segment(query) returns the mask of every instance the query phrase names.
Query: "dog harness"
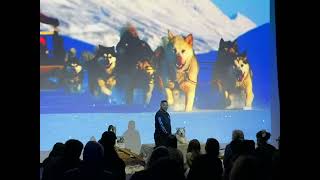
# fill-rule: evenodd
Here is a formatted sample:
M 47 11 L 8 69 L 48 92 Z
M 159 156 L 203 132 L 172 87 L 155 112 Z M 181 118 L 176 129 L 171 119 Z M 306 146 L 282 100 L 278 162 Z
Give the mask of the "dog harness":
M 178 71 L 178 81 L 177 79 L 178 84 L 179 84 L 184 81 L 188 81 L 193 84 L 196 85 L 197 83 L 197 81 L 194 81 L 189 78 L 188 73 L 190 72 L 191 64 L 190 64 L 187 70 L 184 71 L 179 73 Z M 179 78 L 179 74 L 183 74 L 182 75 L 183 78 Z

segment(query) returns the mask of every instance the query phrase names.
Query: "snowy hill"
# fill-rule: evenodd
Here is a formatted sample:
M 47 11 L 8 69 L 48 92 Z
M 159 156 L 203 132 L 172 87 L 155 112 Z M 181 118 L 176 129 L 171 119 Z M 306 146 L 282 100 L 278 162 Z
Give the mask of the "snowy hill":
M 220 38 L 222 37 L 226 40 L 233 40 L 242 34 L 256 27 L 255 23 L 243 15 L 239 13 L 235 17 L 231 19 L 209 0 L 113 0 L 42 0 L 40 3 L 41 11 L 47 15 L 55 17 L 60 20 L 60 28 L 62 34 L 94 44 L 103 44 L 107 46 L 112 46 L 117 44 L 119 40 L 119 29 L 127 23 L 131 23 L 137 27 L 140 37 L 148 42 L 154 50 L 159 44 L 161 37 L 167 35 L 168 28 L 175 34 L 187 35 L 188 33 L 192 33 L 195 39 L 194 48 L 197 53 L 204 53 L 218 48 Z M 47 30 L 51 28 L 40 23 L 40 30 Z

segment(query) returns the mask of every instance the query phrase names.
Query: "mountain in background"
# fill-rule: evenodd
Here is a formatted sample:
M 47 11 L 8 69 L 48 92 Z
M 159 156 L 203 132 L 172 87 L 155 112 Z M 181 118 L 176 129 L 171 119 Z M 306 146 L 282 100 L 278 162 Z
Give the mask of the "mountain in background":
M 245 16 L 239 13 L 231 18 L 226 15 L 214 4 L 209 0 L 163 0 L 159 1 L 155 0 L 93 0 L 47 0 L 45 1 L 40 1 L 41 12 L 59 19 L 60 25 L 61 33 L 70 37 L 78 39 L 94 45 L 101 44 L 108 46 L 114 46 L 120 41 L 119 32 L 121 28 L 128 23 L 130 23 L 136 26 L 141 39 L 145 40 L 149 43 L 153 50 L 160 44 L 162 36 L 166 36 L 168 29 L 175 34 L 185 35 L 192 33 L 194 37 L 194 48 L 196 53 L 203 53 L 218 49 L 220 39 L 233 40 L 248 31 L 256 27 L 255 23 Z M 40 30 L 50 30 L 50 27 L 40 23 Z

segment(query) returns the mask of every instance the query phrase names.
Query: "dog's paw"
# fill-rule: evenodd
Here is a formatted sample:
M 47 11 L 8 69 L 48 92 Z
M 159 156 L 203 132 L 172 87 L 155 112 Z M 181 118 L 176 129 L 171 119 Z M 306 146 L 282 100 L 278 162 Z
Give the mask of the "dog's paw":
M 248 107 L 247 106 L 243 107 L 243 110 L 252 110 L 252 107 Z
M 224 109 L 226 109 L 230 110 L 228 109 L 234 109 L 234 106 L 228 106 Z

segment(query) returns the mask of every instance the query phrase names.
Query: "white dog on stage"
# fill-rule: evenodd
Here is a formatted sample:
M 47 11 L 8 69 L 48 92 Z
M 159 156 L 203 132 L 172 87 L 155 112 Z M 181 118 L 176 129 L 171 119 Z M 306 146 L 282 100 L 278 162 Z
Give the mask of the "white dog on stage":
M 184 126 L 183 128 L 176 128 L 176 130 L 177 130 L 175 134 L 176 138 L 177 138 L 178 144 L 188 144 L 188 142 L 186 138 L 185 130 Z

